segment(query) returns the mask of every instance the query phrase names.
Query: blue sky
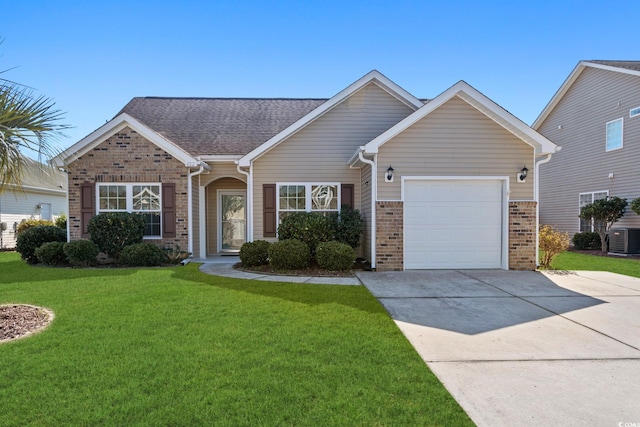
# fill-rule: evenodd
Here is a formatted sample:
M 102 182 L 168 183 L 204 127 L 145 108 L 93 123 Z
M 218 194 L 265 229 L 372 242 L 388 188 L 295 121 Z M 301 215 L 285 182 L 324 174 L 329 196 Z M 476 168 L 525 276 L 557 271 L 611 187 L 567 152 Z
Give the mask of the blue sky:
M 32 0 L 7 2 L 2 6 L 0 69 L 14 68 L 3 77 L 20 82 L 55 100 L 57 107 L 66 112 L 65 122 L 75 127 L 57 144 L 60 149 L 68 147 L 112 118 L 134 96 L 254 97 L 330 97 L 374 68 L 419 98 L 432 98 L 460 80 L 464 80 L 530 125 L 578 62 L 583 59 L 640 59 L 638 32 L 639 2 L 622 0 L 613 3 L 598 1 L 402 1 L 218 1 L 48 1 Z

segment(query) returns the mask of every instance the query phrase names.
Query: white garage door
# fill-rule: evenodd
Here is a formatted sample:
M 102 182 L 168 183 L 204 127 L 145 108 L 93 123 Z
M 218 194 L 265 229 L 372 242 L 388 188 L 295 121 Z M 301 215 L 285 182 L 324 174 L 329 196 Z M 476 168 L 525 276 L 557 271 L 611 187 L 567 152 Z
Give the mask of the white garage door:
M 404 245 L 404 263 L 406 269 L 460 269 L 483 268 L 503 268 L 503 180 L 406 180 L 404 190 Z

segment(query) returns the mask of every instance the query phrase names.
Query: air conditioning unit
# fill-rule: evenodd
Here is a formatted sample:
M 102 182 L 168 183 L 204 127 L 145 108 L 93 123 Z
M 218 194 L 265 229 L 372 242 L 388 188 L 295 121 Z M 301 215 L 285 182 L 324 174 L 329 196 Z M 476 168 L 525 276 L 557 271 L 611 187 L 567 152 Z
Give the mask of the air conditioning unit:
M 621 228 L 619 229 L 611 229 L 609 237 L 609 251 L 614 253 L 629 254 L 640 254 L 640 228 Z

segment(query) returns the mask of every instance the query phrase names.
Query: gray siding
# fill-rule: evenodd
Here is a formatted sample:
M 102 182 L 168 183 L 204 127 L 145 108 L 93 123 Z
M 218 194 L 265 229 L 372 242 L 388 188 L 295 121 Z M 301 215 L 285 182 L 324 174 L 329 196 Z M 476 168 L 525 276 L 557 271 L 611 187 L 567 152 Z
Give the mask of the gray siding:
M 626 74 L 587 67 L 577 79 L 553 110 L 537 130 L 563 149 L 552 156 L 551 162 L 541 166 L 540 197 L 540 223 L 552 225 L 572 235 L 579 231 L 579 193 L 609 190 L 609 195 L 632 199 L 640 196 L 640 169 L 637 164 L 640 157 L 640 117 L 629 118 L 629 109 L 640 106 L 640 77 Z M 620 118 L 624 118 L 622 149 L 606 152 L 605 123 Z M 616 226 L 640 227 L 640 217 L 630 211 Z M 613 180 L 608 177 L 611 172 L 614 176 Z
M 437 109 L 380 147 L 378 155 L 378 200 L 401 200 L 401 176 L 510 176 L 510 200 L 533 200 L 534 166 L 534 149 L 458 97 L 454 97 Z M 525 183 L 516 183 L 516 174 L 524 165 L 528 167 L 529 173 Z M 389 164 L 394 168 L 394 183 L 385 183 L 384 177 Z
M 205 255 L 200 253 L 200 242 L 199 201 L 199 176 L 192 177 L 191 199 L 192 197 L 192 222 L 193 244 L 193 256 L 197 258 Z
M 410 114 L 414 111 L 374 83 L 370 83 L 259 158 L 254 163 L 254 221 L 254 240 L 263 239 L 262 202 L 262 185 L 266 183 L 289 182 L 337 182 L 354 184 L 355 196 L 355 208 L 362 209 L 360 170 L 349 168 L 347 162 L 358 146 L 365 144 Z

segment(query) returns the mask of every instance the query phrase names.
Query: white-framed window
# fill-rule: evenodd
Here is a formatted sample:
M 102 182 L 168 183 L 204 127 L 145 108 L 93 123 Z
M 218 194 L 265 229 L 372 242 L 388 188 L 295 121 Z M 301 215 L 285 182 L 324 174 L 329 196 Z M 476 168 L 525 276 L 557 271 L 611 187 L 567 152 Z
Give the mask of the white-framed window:
M 629 114 L 630 118 L 637 117 L 635 116 L 640 116 L 640 106 L 632 109 L 631 109 Z
M 161 184 L 157 183 L 105 183 L 103 184 L 97 184 L 97 213 L 108 212 L 125 212 L 138 213 L 144 216 L 146 223 L 144 237 L 149 238 L 161 238 Z
M 277 200 L 278 220 L 279 222 L 287 215 L 293 212 L 317 212 L 325 214 L 332 212 L 338 212 L 340 207 L 340 183 L 277 183 Z
M 623 118 L 620 118 L 606 123 L 606 151 L 610 151 L 619 149 L 623 147 Z
M 607 198 L 609 194 L 608 191 L 599 191 L 595 192 L 579 193 L 579 213 L 583 206 L 593 203 L 594 201 Z M 579 218 L 580 224 L 579 232 L 594 232 L 594 226 L 593 221 L 586 220 Z

